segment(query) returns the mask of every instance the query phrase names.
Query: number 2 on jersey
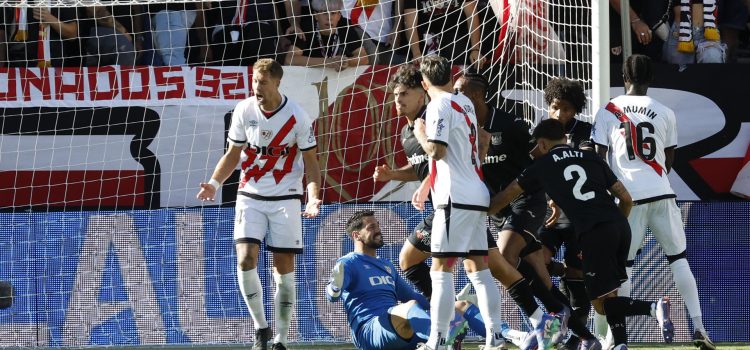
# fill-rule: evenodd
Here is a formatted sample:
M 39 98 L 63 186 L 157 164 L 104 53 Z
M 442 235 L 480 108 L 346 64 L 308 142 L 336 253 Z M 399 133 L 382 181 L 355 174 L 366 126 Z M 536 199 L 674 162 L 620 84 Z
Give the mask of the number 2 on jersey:
M 568 166 L 564 170 L 564 177 L 566 181 L 570 181 L 574 179 L 573 173 L 578 174 L 578 179 L 577 179 L 573 188 L 573 194 L 576 199 L 583 201 L 587 201 L 595 197 L 595 193 L 591 191 L 585 193 L 581 193 L 582 187 L 587 179 L 587 175 L 585 171 L 581 166 L 573 164 Z
M 633 125 L 631 121 L 628 120 L 621 123 L 619 127 L 623 130 L 626 141 L 626 147 L 629 159 L 634 160 L 638 157 L 644 160 L 654 160 L 656 153 L 656 142 L 654 138 L 649 136 L 644 136 L 644 130 L 650 134 L 653 134 L 655 129 L 652 123 L 644 122 Z M 644 150 L 648 150 L 648 154 L 644 154 Z

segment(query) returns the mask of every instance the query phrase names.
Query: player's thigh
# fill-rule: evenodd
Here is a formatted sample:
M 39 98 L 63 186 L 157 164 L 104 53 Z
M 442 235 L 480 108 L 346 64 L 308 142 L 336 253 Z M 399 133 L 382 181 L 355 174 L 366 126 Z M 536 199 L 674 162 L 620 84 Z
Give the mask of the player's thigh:
M 642 204 L 633 206 L 627 220 L 631 229 L 631 237 L 628 255 L 628 260 L 634 260 L 638 251 L 642 246 L 648 225 L 649 212 L 651 209 L 651 203 Z
M 648 224 L 657 241 L 660 245 L 667 256 L 674 256 L 684 252 L 686 249 L 686 238 L 680 210 L 674 199 L 664 199 L 653 203 Z
M 247 197 L 238 195 L 235 211 L 234 234 L 234 239 L 236 243 L 252 243 L 260 245 L 265 237 L 269 226 L 269 221 L 267 216 L 263 209 L 264 202 Z
M 393 325 L 388 311 L 385 311 L 372 318 L 361 326 L 357 334 L 358 349 L 370 350 L 391 349 L 398 350 L 415 349 L 418 340 L 413 337 L 410 339 L 405 339 L 397 333 Z
M 481 255 L 486 256 L 488 248 L 486 234 L 486 212 L 478 210 L 464 209 L 452 206 L 442 208 L 438 208 L 435 213 L 433 224 L 431 239 L 431 246 L 432 256 L 437 257 L 465 257 L 471 255 Z
M 411 240 L 407 240 L 402 247 L 399 254 L 399 264 L 402 270 L 404 270 L 410 267 L 423 262 L 430 256 L 429 248 L 426 252 L 413 244 Z
M 269 201 L 267 209 L 269 221 L 270 231 L 266 241 L 266 249 L 273 252 L 301 254 L 303 250 L 303 245 L 301 211 L 301 202 L 295 198 L 291 200 Z

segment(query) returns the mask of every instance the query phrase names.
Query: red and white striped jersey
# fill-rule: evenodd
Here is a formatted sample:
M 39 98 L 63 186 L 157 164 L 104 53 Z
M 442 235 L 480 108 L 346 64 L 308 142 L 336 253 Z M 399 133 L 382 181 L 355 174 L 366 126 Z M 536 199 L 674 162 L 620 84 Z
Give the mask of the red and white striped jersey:
M 430 177 L 433 203 L 436 207 L 448 204 L 470 206 L 480 210 L 489 206 L 489 192 L 483 181 L 483 176 L 479 159 L 477 122 L 472 102 L 462 94 L 453 94 L 446 92 L 428 103 L 426 114 L 426 132 L 428 141 L 441 144 L 447 146 L 447 152 L 444 158 L 437 160 L 432 159 L 430 165 Z
M 228 142 L 237 146 L 245 146 L 241 158 L 241 175 L 238 191 L 265 197 L 301 197 L 303 193 L 302 180 L 304 173 L 304 165 L 301 152 L 316 147 L 315 135 L 313 121 L 299 105 L 283 96 L 281 106 L 273 113 L 264 113 L 260 108 L 255 97 L 251 97 L 238 103 L 233 112 L 231 124 L 228 134 Z

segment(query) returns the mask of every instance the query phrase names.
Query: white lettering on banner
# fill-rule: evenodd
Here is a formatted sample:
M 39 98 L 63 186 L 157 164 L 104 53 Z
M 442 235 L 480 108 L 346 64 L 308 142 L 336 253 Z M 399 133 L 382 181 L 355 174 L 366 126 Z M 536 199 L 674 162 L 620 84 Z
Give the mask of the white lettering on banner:
M 141 344 L 164 344 L 166 339 L 161 311 L 158 304 L 145 258 L 132 216 L 123 214 L 113 215 L 93 215 L 89 217 L 85 238 L 80 253 L 74 286 L 67 308 L 62 332 L 63 346 L 75 346 L 90 345 L 91 331 L 128 308 L 132 311 Z M 124 302 L 99 302 L 99 298 L 107 255 L 110 245 L 116 254 L 128 301 Z

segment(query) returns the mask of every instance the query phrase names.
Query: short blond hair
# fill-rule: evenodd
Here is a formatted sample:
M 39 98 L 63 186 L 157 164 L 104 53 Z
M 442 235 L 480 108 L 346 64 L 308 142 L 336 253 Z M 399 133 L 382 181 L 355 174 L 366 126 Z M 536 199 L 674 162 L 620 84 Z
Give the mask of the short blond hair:
M 256 72 L 268 73 L 272 77 L 280 80 L 283 76 L 283 69 L 281 65 L 277 61 L 268 58 L 264 58 L 259 60 L 254 63 L 253 67 L 253 71 Z

